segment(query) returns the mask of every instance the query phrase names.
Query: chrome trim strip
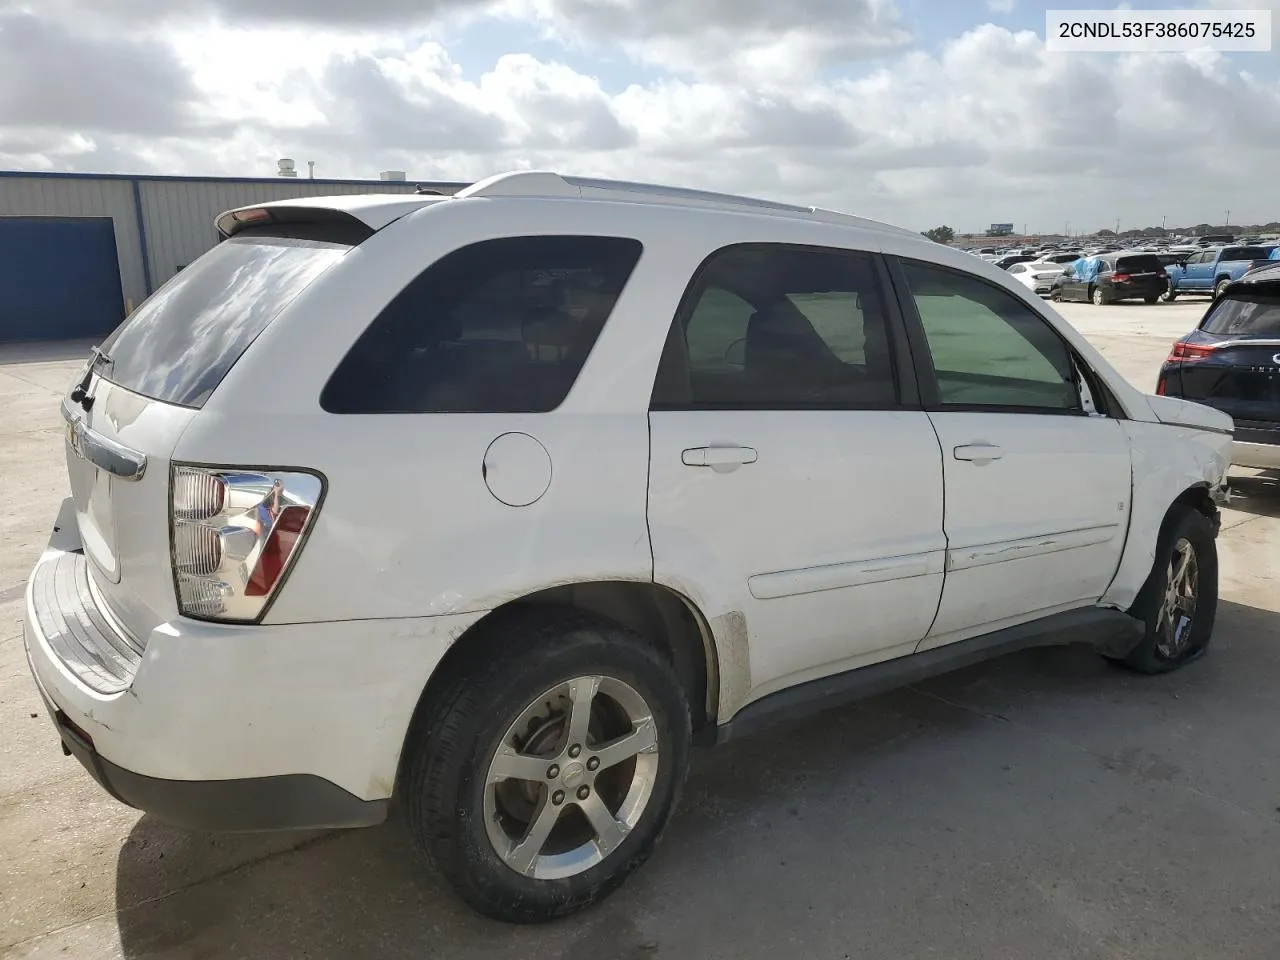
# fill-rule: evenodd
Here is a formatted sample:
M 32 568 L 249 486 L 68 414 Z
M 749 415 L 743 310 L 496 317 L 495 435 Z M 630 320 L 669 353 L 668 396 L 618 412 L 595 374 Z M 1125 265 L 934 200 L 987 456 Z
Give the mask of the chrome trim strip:
M 1230 339 L 1216 342 L 1212 345 L 1216 349 L 1253 346 L 1258 347 L 1280 347 L 1280 339 L 1262 338 L 1257 339 Z
M 1059 552 L 1072 549 L 1104 543 L 1114 538 L 1120 529 L 1119 525 L 1111 524 L 1065 531 L 1037 536 L 987 544 L 981 544 L 948 551 L 946 569 L 950 572 L 996 563 Z
M 84 425 L 64 401 L 61 407 L 62 416 L 66 422 L 66 439 L 73 452 L 79 457 L 122 480 L 133 482 L 141 480 L 148 464 L 146 455 L 108 438 Z
M 946 551 L 939 549 L 933 551 L 899 556 L 823 565 L 756 575 L 747 580 L 750 593 L 755 599 L 774 599 L 850 587 L 943 573 Z

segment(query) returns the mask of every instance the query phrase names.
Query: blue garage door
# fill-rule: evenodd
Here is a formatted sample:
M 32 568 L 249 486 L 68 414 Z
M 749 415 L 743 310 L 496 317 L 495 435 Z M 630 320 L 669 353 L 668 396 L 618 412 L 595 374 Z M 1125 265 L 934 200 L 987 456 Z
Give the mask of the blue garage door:
M 111 218 L 44 218 L 0 217 L 0 340 L 51 340 L 96 337 L 112 331 L 124 317 L 118 258 Z

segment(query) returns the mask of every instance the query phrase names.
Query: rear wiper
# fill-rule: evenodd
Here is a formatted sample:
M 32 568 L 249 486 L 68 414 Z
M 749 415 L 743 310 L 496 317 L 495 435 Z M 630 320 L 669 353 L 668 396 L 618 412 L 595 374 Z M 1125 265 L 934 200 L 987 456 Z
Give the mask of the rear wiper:
M 70 393 L 70 399 L 74 402 L 80 404 L 86 413 L 91 410 L 95 399 L 87 394 L 95 369 L 101 364 L 109 364 L 113 362 L 100 347 L 96 346 L 91 351 L 89 362 L 82 379 Z

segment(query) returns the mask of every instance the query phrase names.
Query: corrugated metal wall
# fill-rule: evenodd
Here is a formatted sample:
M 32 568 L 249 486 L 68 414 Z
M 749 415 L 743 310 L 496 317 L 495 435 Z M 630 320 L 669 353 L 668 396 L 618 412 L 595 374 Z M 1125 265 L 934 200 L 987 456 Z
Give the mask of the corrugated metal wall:
M 175 274 L 179 266 L 185 266 L 217 243 L 214 218 L 226 210 L 261 202 L 304 197 L 377 193 L 412 193 L 415 185 L 392 181 L 380 184 L 315 182 L 280 178 L 278 182 L 255 182 L 170 180 L 139 181 L 153 287 L 157 288 Z
M 120 280 L 126 307 L 135 307 L 184 266 L 218 243 L 213 218 L 229 209 L 274 200 L 315 196 L 413 192 L 417 182 L 389 181 L 340 181 L 278 178 L 254 180 L 132 177 L 103 175 L 34 174 L 0 172 L 0 217 L 111 217 L 120 260 Z M 454 193 L 462 184 L 430 184 L 443 193 Z
M 120 263 L 121 285 L 124 298 L 136 305 L 147 296 L 132 183 L 128 180 L 30 177 L 0 177 L 0 216 L 51 217 L 110 217 L 113 222 Z

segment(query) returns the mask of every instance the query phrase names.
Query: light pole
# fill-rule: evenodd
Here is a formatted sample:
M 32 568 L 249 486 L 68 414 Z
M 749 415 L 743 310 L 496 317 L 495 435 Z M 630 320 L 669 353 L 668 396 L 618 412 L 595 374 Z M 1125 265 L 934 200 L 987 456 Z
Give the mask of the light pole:
M 1230 212 L 1228 209 L 1226 212 L 1226 221 L 1224 225 L 1225 226 L 1229 226 L 1229 218 Z
M 1166 230 L 1167 215 L 1162 215 L 1162 231 Z

